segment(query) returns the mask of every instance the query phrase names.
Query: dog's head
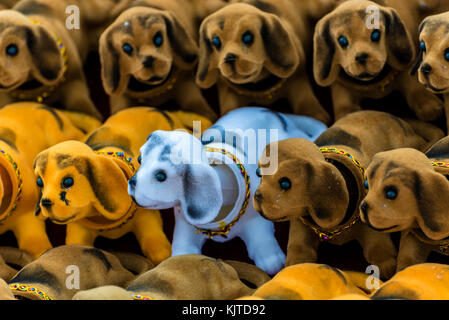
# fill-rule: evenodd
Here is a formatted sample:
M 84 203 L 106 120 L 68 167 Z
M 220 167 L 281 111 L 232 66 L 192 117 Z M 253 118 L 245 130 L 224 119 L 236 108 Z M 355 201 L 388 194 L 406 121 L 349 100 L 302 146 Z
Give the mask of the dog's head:
M 206 18 L 200 26 L 200 56 L 196 82 L 203 88 L 208 88 L 215 84 L 220 75 L 236 84 L 244 84 L 261 80 L 271 75 L 281 78 L 286 78 L 292 75 L 297 68 L 304 55 L 300 44 L 290 27 L 283 22 L 276 14 L 263 11 L 251 5 L 240 3 L 227 6 Z
M 136 7 L 127 10 L 101 35 L 99 49 L 102 67 L 102 78 L 105 89 L 108 94 L 120 95 L 128 88 L 134 91 L 146 91 L 159 85 L 168 79 L 174 67 L 188 70 L 193 68 L 196 64 L 198 56 L 198 47 L 195 40 L 187 33 L 186 29 L 178 19 L 171 12 L 144 7 Z
M 159 130 L 152 133 L 140 150 L 140 157 L 141 165 L 138 171 L 129 181 L 128 192 L 135 200 L 138 205 L 149 209 L 165 209 L 180 206 L 188 222 L 194 225 L 202 225 L 213 221 L 217 216 L 222 205 L 221 185 L 218 175 L 210 165 L 204 155 L 203 146 L 199 140 L 186 132 L 176 131 L 169 132 Z
M 366 172 L 367 179 L 364 186 L 368 188 L 368 192 L 360 207 L 362 221 L 366 223 L 375 230 L 383 232 L 394 232 L 419 227 L 428 238 L 436 240 L 440 240 L 449 235 L 449 222 L 447 218 L 448 207 L 447 202 L 441 195 L 446 193 L 449 188 L 449 183 L 444 175 L 436 172 L 432 166 L 431 161 L 422 153 L 414 149 L 400 149 L 377 154 L 373 159 Z
M 20 13 L 10 10 L 0 11 L 0 91 L 12 91 L 16 89 L 30 89 L 44 85 L 53 85 L 60 81 L 64 72 L 64 59 L 59 47 L 58 42 L 54 35 L 43 25 L 33 22 L 25 16 Z
M 320 226 L 324 228 L 330 228 L 339 224 L 344 218 L 349 201 L 349 197 L 345 180 L 337 168 L 325 160 L 323 155 L 315 144 L 305 139 L 295 138 L 269 144 L 264 152 L 268 155 L 274 143 L 278 144 L 278 168 L 273 175 L 263 175 L 263 169 L 266 164 L 260 165 L 258 174 L 262 176 L 259 187 L 254 196 L 254 208 L 263 216 L 272 221 L 283 221 L 291 218 L 309 215 Z
M 449 25 L 449 13 L 438 15 L 426 18 L 420 25 L 420 45 L 419 52 L 416 63 L 412 70 L 412 74 L 418 73 L 418 79 L 426 88 L 437 94 L 449 93 L 449 77 L 448 73 L 449 63 L 449 37 L 447 33 Z
M 85 144 L 77 141 L 70 141 L 61 143 L 42 152 L 35 159 L 36 184 L 41 188 L 41 197 L 36 210 L 36 215 L 50 219 L 53 223 L 64 224 L 86 218 L 93 219 L 100 223 L 103 219 L 116 220 L 122 217 L 130 208 L 132 200 L 126 192 L 127 188 L 126 164 L 120 160 L 98 154 Z
M 367 1 L 350 0 L 343 3 L 333 11 L 320 20 L 316 27 L 314 37 L 314 75 L 317 82 L 323 86 L 330 86 L 343 73 L 344 77 L 363 83 L 374 81 L 392 68 L 398 70 L 403 70 L 408 67 L 415 57 L 414 43 L 401 18 L 394 9 L 377 5 L 373 2 Z M 376 7 L 378 11 L 373 11 L 367 9 Z M 378 16 L 378 25 L 373 23 Z

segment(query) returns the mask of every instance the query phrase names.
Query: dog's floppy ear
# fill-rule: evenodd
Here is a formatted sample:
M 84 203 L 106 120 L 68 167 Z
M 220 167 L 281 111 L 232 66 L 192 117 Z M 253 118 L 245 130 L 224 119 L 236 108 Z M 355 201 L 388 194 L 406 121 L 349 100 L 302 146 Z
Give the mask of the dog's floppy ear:
M 194 164 L 186 165 L 186 167 L 183 179 L 183 188 L 184 198 L 181 202 L 181 208 L 188 220 L 193 222 L 195 224 L 202 224 L 212 221 L 218 214 L 223 202 L 221 188 L 221 184 L 218 176 L 212 167 L 207 163 L 201 163 L 199 164 Z
M 412 74 L 410 75 L 415 75 L 422 63 L 423 59 L 424 52 L 422 48 L 420 47 L 417 57 L 410 72 Z M 419 29 L 419 35 L 420 35 L 425 26 L 426 22 L 426 20 L 425 20 L 420 24 Z
M 416 172 L 415 177 L 415 189 L 414 191 L 417 203 L 419 216 L 417 217 L 418 225 L 427 237 L 431 239 L 438 240 L 449 236 L 449 221 L 448 217 L 449 211 L 449 206 L 448 202 L 441 198 L 441 195 L 449 193 L 449 182 L 445 176 L 439 173 L 426 171 L 425 175 L 420 172 Z
M 322 86 L 329 86 L 335 82 L 338 76 L 340 69 L 340 67 L 335 57 L 336 49 L 335 41 L 332 37 L 330 30 L 330 17 L 325 17 L 320 20 L 316 26 L 314 35 L 313 69 L 315 81 Z
M 85 163 L 84 174 L 89 182 L 96 199 L 94 202 L 94 206 L 99 212 L 104 217 L 111 220 L 116 220 L 120 218 L 128 211 L 132 204 L 132 200 L 127 191 L 128 184 L 126 175 L 124 174 L 120 160 L 116 160 L 106 156 L 98 155 L 86 157 Z
M 281 78 L 286 78 L 290 76 L 295 72 L 299 65 L 300 61 L 304 61 L 304 52 L 302 47 L 294 37 L 293 33 L 288 31 L 281 21 L 276 15 L 267 13 L 262 16 L 262 24 L 260 34 L 264 44 L 265 51 L 269 59 L 265 63 L 265 68 L 273 74 Z
M 206 31 L 209 19 L 205 19 L 200 28 L 199 49 L 199 63 L 197 72 L 196 77 L 196 83 L 202 88 L 206 89 L 212 87 L 217 81 L 219 76 L 219 72 L 217 64 L 213 59 L 212 55 L 213 51 L 212 45 L 210 39 L 207 38 Z
M 198 58 L 198 46 L 195 40 L 187 33 L 185 29 L 174 15 L 169 12 L 163 14 L 163 18 L 166 25 L 166 31 L 172 48 L 175 55 L 175 59 L 174 64 L 183 69 L 192 69 L 196 65 Z
M 401 19 L 397 11 L 392 8 L 387 8 L 382 10 L 385 24 L 387 45 L 389 52 L 389 61 L 392 67 L 401 70 L 408 67 L 415 57 L 415 52 L 414 43 L 404 23 Z
M 32 68 L 35 78 L 39 81 L 45 84 L 53 83 L 61 78 L 64 72 L 64 63 L 62 55 L 58 46 L 57 40 L 46 30 L 46 28 L 36 24 L 31 28 L 26 27 L 26 42 L 33 64 L 33 68 Z
M 114 33 L 117 29 L 110 27 L 101 35 L 99 42 L 99 52 L 101 64 L 101 76 L 103 85 L 106 92 L 110 95 L 121 95 L 126 89 L 128 76 L 123 73 L 120 61 L 120 54 L 115 47 L 112 38 Z

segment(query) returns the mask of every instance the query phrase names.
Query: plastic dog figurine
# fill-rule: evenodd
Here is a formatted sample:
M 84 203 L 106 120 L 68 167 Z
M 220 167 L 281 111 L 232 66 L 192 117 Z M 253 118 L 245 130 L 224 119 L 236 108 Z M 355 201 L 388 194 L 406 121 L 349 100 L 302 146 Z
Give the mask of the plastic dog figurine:
M 374 157 L 367 171 L 369 191 L 361 205 L 362 219 L 373 228 L 388 233 L 402 231 L 398 260 L 398 271 L 408 266 L 425 262 L 429 254 L 433 251 L 449 256 L 449 226 L 448 222 L 449 212 L 445 190 L 449 190 L 449 184 L 447 180 L 449 173 L 449 138 L 446 137 L 434 145 L 426 154 L 412 149 L 401 149 L 380 153 Z
M 429 124 L 415 121 L 408 123 L 387 113 L 372 111 L 361 111 L 347 115 L 338 121 L 318 138 L 314 143 L 304 139 L 290 139 L 268 145 L 265 153 L 270 154 L 271 147 L 276 147 L 279 154 L 279 166 L 273 175 L 262 175 L 262 179 L 254 198 L 255 209 L 263 216 L 273 221 L 290 221 L 290 227 L 286 266 L 306 262 L 314 262 L 317 258 L 317 249 L 321 240 L 341 245 L 356 238 L 363 248 L 364 256 L 369 263 L 379 266 L 382 277 L 387 278 L 393 275 L 396 268 L 396 250 L 389 236 L 373 230 L 360 221 L 359 205 L 366 193 L 364 173 L 373 156 L 379 152 L 406 146 L 423 150 L 428 147 L 430 141 L 436 141 L 444 134 L 441 130 Z M 261 170 L 270 163 L 260 163 Z
M 378 1 L 381 5 L 373 1 L 366 1 L 353 0 L 345 1 L 333 11 L 321 19 L 315 28 L 314 43 L 314 78 L 320 86 L 331 86 L 335 118 L 338 119 L 351 112 L 358 111 L 363 98 L 380 99 L 397 90 L 401 92 L 410 107 L 421 121 L 435 120 L 441 115 L 443 108 L 442 102 L 433 94 L 424 90 L 415 77 L 410 76 L 409 70 L 415 57 L 418 37 L 417 32 L 419 24 L 426 15 L 439 12 L 445 8 L 449 10 L 447 4 L 443 5 L 446 1 L 430 4 L 426 1 L 414 0 L 409 1 L 397 0 Z M 377 9 L 379 26 L 371 26 L 375 12 Z
M 173 99 L 182 109 L 204 115 L 212 120 L 216 120 L 216 115 L 210 107 L 194 82 L 194 75 L 193 70 L 197 63 L 198 51 L 197 39 L 198 21 L 213 10 L 222 1 L 196 0 L 192 1 L 176 0 L 141 0 L 134 3 L 111 24 L 101 36 L 99 49 L 102 66 L 102 78 L 105 90 L 111 97 L 111 110 L 112 114 L 124 108 L 137 105 L 149 105 L 159 107 Z
M 101 128 L 95 131 L 86 139 L 86 143 L 68 141 L 54 146 L 40 153 L 35 160 L 35 172 L 38 178 L 37 183 L 41 188 L 42 196 L 36 213 L 43 219 L 49 218 L 54 223 L 67 225 L 66 244 L 94 245 L 94 240 L 99 236 L 116 239 L 130 232 L 135 234 L 144 254 L 157 264 L 171 255 L 171 246 L 162 229 L 162 220 L 159 212 L 138 208 L 127 193 L 128 179 L 132 177 L 138 167 L 139 147 L 144 144 L 148 135 L 156 129 L 169 130 L 191 128 L 195 120 L 201 121 L 204 130 L 211 124 L 207 119 L 190 113 L 181 112 L 167 113 L 153 108 L 137 107 L 123 110 L 108 119 Z
M 261 269 L 270 274 L 274 274 L 282 268 L 286 257 L 275 240 L 273 223 L 262 218 L 253 208 L 251 199 L 260 180 L 256 174 L 257 160 L 267 142 L 274 138 L 265 131 L 275 130 L 278 135 L 275 139 L 285 139 L 291 137 L 302 137 L 313 140 L 327 127 L 313 118 L 276 113 L 264 108 L 248 108 L 236 109 L 223 117 L 212 127 L 205 132 L 202 137 L 203 142 L 189 134 L 182 132 L 155 131 L 141 149 L 142 165 L 130 182 L 128 190 L 139 206 L 151 209 L 165 209 L 174 207 L 176 223 L 173 239 L 173 256 L 185 254 L 200 254 L 204 242 L 209 238 L 219 242 L 224 242 L 238 236 L 246 243 L 249 256 Z M 251 137 L 251 133 L 256 140 L 247 142 Z
M 311 46 L 310 35 L 313 31 L 309 26 L 312 11 L 310 7 L 320 7 L 323 14 L 332 9 L 331 5 L 324 5 L 322 1 L 308 1 L 275 0 L 257 1 L 235 1 L 206 18 L 202 23 L 200 29 L 200 59 L 196 80 L 200 87 L 209 88 L 217 83 L 218 88 L 220 107 L 222 115 L 238 107 L 255 104 L 268 107 L 278 100 L 287 99 L 294 113 L 313 117 L 328 125 L 330 118 L 314 94 L 306 72 L 306 52 Z

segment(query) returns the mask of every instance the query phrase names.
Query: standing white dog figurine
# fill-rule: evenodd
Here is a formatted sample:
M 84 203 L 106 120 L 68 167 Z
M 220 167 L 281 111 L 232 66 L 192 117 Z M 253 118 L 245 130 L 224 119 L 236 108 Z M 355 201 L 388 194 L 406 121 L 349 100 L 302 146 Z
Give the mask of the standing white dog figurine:
M 297 137 L 315 140 L 327 127 L 320 122 L 308 117 L 282 114 L 263 108 L 248 107 L 234 110 L 222 117 L 215 125 L 203 133 L 202 141 L 187 133 L 179 131 L 155 131 L 141 148 L 141 165 L 135 176 L 130 179 L 128 191 L 139 206 L 150 209 L 163 209 L 174 208 L 176 221 L 172 247 L 172 255 L 193 254 L 201 254 L 202 246 L 207 239 L 224 242 L 238 236 L 245 242 L 249 256 L 255 264 L 269 274 L 275 274 L 284 266 L 285 257 L 274 235 L 274 225 L 256 212 L 253 207 L 252 197 L 260 182 L 260 172 L 256 173 L 258 160 L 262 155 L 265 146 L 271 142 Z M 272 150 L 270 156 L 270 166 L 275 155 Z

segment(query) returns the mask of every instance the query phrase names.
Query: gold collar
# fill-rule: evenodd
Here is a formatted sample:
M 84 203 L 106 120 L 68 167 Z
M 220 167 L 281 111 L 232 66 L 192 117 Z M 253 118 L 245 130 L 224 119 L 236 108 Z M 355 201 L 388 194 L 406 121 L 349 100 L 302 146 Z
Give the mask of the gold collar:
M 55 300 L 52 298 L 44 292 L 35 287 L 24 284 L 18 284 L 14 283 L 9 285 L 10 289 L 13 291 L 23 292 L 32 294 L 38 296 L 40 299 L 45 300 Z
M 249 90 L 242 87 L 233 83 L 229 80 L 225 78 L 226 85 L 239 95 L 244 96 L 255 99 L 259 101 L 266 102 L 272 102 L 280 89 L 284 86 L 288 79 L 283 78 L 279 80 L 280 81 L 270 88 L 262 91 Z
M 14 160 L 11 155 L 10 155 L 5 151 L 1 149 L 0 150 L 0 155 L 4 157 L 13 167 L 17 178 L 18 183 L 17 194 L 15 198 L 10 205 L 8 209 L 0 218 L 0 224 L 4 222 L 8 217 L 10 217 L 17 207 L 17 205 L 21 198 L 23 187 L 23 182 L 21 177 L 21 173 L 16 162 Z
M 309 227 L 317 234 L 321 241 L 328 241 L 340 235 L 354 226 L 360 219 L 360 213 L 358 209 L 358 204 L 357 204 L 355 212 L 347 222 L 334 228 L 330 230 L 325 230 L 320 227 L 314 223 L 304 217 L 300 217 L 301 222 L 305 225 Z M 330 153 L 341 155 L 350 159 L 360 173 L 362 180 L 364 179 L 365 170 L 361 164 L 354 156 L 343 150 L 331 147 L 323 147 L 319 149 L 323 154 Z M 362 197 L 360 195 L 358 203 Z
M 165 82 L 160 85 L 158 85 L 153 88 L 148 90 L 149 91 L 138 92 L 128 89 L 127 94 L 132 98 L 137 100 L 137 102 L 142 104 L 150 100 L 158 98 L 164 94 L 172 90 L 178 80 L 180 76 L 181 72 L 178 68 L 173 68 L 173 69 Z
M 424 243 L 433 247 L 435 248 L 433 250 L 447 256 L 449 256 L 449 239 L 438 240 L 434 240 L 430 239 L 423 234 L 421 230 L 413 229 L 412 228 L 411 232 L 420 242 Z

